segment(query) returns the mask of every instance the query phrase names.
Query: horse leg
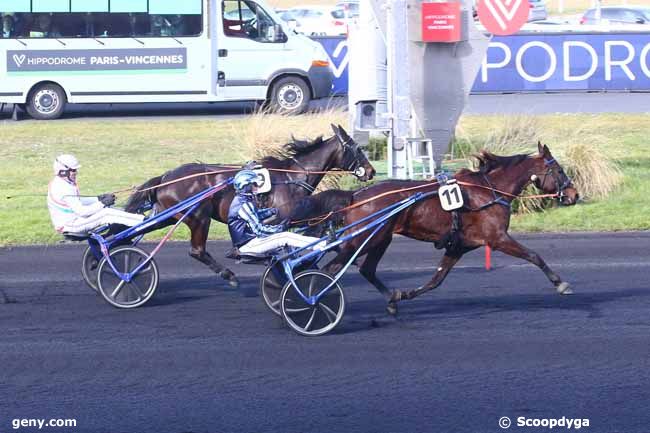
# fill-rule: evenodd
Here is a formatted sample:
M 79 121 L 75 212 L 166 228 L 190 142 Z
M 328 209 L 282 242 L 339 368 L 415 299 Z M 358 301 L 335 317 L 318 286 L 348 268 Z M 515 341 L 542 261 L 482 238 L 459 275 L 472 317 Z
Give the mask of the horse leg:
M 389 236 L 379 245 L 374 246 L 368 253 L 363 263 L 359 268 L 360 274 L 368 281 L 385 297 L 387 301 L 390 301 L 393 293 L 376 275 L 377 266 L 385 253 L 392 240 L 392 236 Z M 397 315 L 397 304 L 388 302 L 387 312 L 392 315 Z
M 389 303 L 389 308 L 392 303 L 396 309 L 396 303 L 401 300 L 412 299 L 426 292 L 436 288 L 444 281 L 449 272 L 462 256 L 463 253 L 457 254 L 453 254 L 446 252 L 440 262 L 436 273 L 428 283 L 416 289 L 404 292 L 398 290 L 394 291 Z
M 209 218 L 207 224 L 203 223 L 198 220 L 193 219 L 187 222 L 191 230 L 191 247 L 189 255 L 193 258 L 206 265 L 222 278 L 228 281 L 231 286 L 236 288 L 240 285 L 234 273 L 219 263 L 207 252 L 206 247 L 210 222 Z
M 491 244 L 491 247 L 495 249 L 511 256 L 523 259 L 535 265 L 541 269 L 550 281 L 554 284 L 556 291 L 560 294 L 567 295 L 573 293 L 568 283 L 562 281 L 560 277 L 556 273 L 552 271 L 540 256 L 534 251 L 527 248 L 511 238 L 508 234 L 503 234 L 496 242 Z

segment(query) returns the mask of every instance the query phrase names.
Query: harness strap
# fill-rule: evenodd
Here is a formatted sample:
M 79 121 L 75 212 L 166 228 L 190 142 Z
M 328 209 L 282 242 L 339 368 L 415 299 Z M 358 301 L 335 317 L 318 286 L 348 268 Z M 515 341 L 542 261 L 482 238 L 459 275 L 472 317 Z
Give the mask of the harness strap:
M 288 181 L 272 182 L 272 185 L 296 185 L 303 188 L 311 194 L 315 191 L 315 188 L 306 182 L 301 180 L 286 180 Z

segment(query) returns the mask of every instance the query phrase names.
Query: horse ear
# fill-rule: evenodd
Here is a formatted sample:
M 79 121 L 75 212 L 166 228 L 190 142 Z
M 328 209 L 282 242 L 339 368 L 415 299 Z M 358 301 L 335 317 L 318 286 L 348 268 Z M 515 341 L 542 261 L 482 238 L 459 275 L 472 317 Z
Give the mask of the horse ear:
M 342 137 L 346 139 L 346 140 L 350 138 L 349 135 L 345 129 L 344 129 L 339 123 L 338 128 Z
M 543 154 L 543 149 L 544 151 L 542 144 L 540 140 L 538 140 L 538 152 L 539 154 Z
M 336 125 L 332 124 L 331 125 L 332 129 L 334 132 L 335 136 L 337 139 L 341 144 L 345 143 L 346 140 L 343 135 L 344 133 Z
M 550 150 L 547 145 L 544 145 L 543 148 L 543 154 L 546 156 L 551 156 L 551 154 Z

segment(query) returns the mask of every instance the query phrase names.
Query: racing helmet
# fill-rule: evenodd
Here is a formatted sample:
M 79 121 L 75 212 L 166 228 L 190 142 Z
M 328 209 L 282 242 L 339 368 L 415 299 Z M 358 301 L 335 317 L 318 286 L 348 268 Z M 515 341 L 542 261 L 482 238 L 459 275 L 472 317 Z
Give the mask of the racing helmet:
M 250 187 L 254 185 L 258 185 L 260 180 L 258 174 L 251 170 L 242 170 L 235 175 L 233 183 L 236 193 L 250 193 Z
M 57 156 L 53 164 L 53 170 L 55 175 L 59 175 L 61 171 L 69 172 L 69 170 L 78 170 L 81 166 L 79 162 L 75 156 L 68 154 L 64 154 Z

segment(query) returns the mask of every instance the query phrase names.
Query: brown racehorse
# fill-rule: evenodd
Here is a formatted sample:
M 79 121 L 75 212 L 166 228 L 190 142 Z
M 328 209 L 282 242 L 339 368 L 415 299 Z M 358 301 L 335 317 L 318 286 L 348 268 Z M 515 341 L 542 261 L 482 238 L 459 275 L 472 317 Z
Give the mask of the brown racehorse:
M 452 268 L 464 254 L 479 247 L 488 245 L 495 250 L 529 261 L 541 269 L 560 294 L 571 294 L 570 286 L 550 269 L 538 254 L 515 241 L 508 233 L 512 200 L 521 193 L 531 183 L 546 193 L 557 193 L 560 203 L 564 205 L 574 205 L 579 197 L 570 180 L 547 147 L 539 144 L 539 154 L 503 157 L 484 152 L 477 156 L 479 163 L 478 171 L 461 170 L 454 177 L 459 181 L 477 186 L 462 186 L 465 206 L 456 213 L 456 222 L 452 213 L 443 210 L 438 196 L 434 195 L 415 204 L 396 216 L 370 240 L 361 253 L 365 258 L 360 266 L 360 273 L 382 293 L 388 302 L 388 313 L 397 314 L 397 301 L 414 298 L 439 286 Z M 428 283 L 414 290 L 391 290 L 380 281 L 376 274 L 377 266 L 391 242 L 393 234 L 400 234 L 414 239 L 435 243 L 436 247 L 447 249 L 434 276 Z M 340 191 L 337 206 L 352 205 L 368 200 L 365 204 L 348 210 L 344 214 L 346 223 L 354 222 L 413 194 L 415 190 L 395 193 L 371 200 L 382 193 L 425 185 L 420 191 L 425 192 L 434 190 L 439 186 L 427 181 L 384 181 L 352 193 Z M 332 274 L 338 272 L 350 258 L 368 235 L 361 235 L 343 244 L 340 253 L 323 269 Z M 303 218 L 310 202 L 319 208 L 320 194 L 304 199 L 301 208 Z M 329 192 L 324 198 L 333 206 L 333 193 Z
M 341 126 L 332 125 L 334 136 L 325 140 L 320 137 L 313 141 L 294 141 L 288 144 L 285 150 L 293 156 L 285 159 L 268 157 L 260 161 L 260 165 L 271 170 L 270 174 L 273 187 L 264 199 L 264 206 L 279 208 L 278 220 L 286 218 L 299 199 L 312 193 L 324 176 L 321 172 L 335 169 L 351 171 L 362 181 L 367 181 L 374 176 L 375 170 L 367 159 L 362 150 Z M 135 212 L 148 202 L 153 205 L 155 211 L 159 212 L 172 206 L 183 200 L 235 175 L 237 170 L 230 166 L 194 163 L 184 165 L 151 179 L 137 189 L 155 188 L 133 194 L 127 202 L 126 211 Z M 190 256 L 205 264 L 233 286 L 237 286 L 238 282 L 233 272 L 216 261 L 206 250 L 206 246 L 211 219 L 226 223 L 229 207 L 234 195 L 234 189 L 230 186 L 216 194 L 209 200 L 203 203 L 184 221 L 191 229 L 191 245 Z M 197 174 L 224 170 L 228 172 L 194 177 L 157 188 L 161 184 Z M 160 228 L 172 224 L 176 221 L 171 220 L 161 224 Z M 297 173 L 273 171 L 273 169 L 292 170 Z

